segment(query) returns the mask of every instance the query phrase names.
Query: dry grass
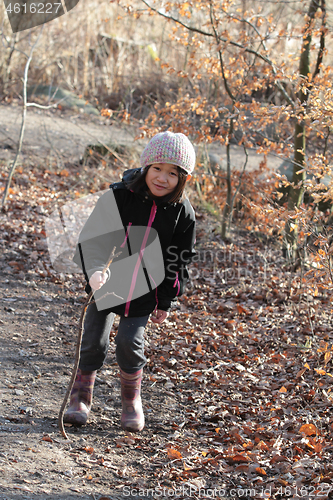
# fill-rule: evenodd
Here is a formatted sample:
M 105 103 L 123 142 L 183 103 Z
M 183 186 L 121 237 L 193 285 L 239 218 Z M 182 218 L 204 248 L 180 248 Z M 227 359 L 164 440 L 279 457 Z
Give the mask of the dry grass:
M 179 61 L 184 57 L 180 54 L 183 48 L 170 45 L 166 23 L 148 15 L 136 20 L 114 4 L 94 0 L 89 2 L 82 1 L 69 13 L 45 25 L 30 67 L 29 78 L 30 84 L 40 83 L 58 86 L 86 96 L 96 103 L 114 109 L 140 109 L 143 114 L 154 105 L 157 100 L 166 100 L 177 88 L 177 83 L 170 84 L 170 78 L 164 74 L 156 58 L 164 51 L 171 59 Z M 0 94 L 5 98 L 18 95 L 21 91 L 21 80 L 26 59 L 20 51 L 28 52 L 30 46 L 36 38 L 41 28 L 39 27 L 13 35 L 2 2 L 0 8 L 0 25 L 2 25 L 2 49 L 0 53 Z

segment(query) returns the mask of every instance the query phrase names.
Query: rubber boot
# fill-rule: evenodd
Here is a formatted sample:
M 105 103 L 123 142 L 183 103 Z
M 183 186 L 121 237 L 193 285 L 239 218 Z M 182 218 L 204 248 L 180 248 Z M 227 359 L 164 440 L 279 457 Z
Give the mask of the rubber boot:
M 69 423 L 77 425 L 85 425 L 87 421 L 91 408 L 94 385 L 97 371 L 82 371 L 78 368 L 76 379 L 73 386 L 70 398 L 70 405 L 67 411 L 64 415 L 63 423 Z
M 125 430 L 136 432 L 141 431 L 144 427 L 144 416 L 143 412 L 140 392 L 141 388 L 141 383 L 143 370 L 142 369 L 134 373 L 130 374 L 120 370 L 121 388 L 122 411 L 121 418 L 121 427 Z

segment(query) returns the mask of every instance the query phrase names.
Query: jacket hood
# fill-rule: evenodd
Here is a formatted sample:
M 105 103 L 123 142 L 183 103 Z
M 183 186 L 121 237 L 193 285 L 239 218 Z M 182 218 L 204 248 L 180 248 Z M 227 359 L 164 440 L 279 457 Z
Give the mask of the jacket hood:
M 141 170 L 141 168 L 133 168 L 135 169 L 130 169 L 126 170 L 123 174 L 122 181 L 125 185 L 127 188 L 131 182 L 140 174 Z

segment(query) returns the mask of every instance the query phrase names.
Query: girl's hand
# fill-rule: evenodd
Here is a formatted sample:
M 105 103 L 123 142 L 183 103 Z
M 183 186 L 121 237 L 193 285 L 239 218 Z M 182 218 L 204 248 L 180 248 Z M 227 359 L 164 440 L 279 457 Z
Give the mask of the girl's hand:
M 96 271 L 91 277 L 89 281 L 89 283 L 92 289 L 94 290 L 98 290 L 106 283 L 107 279 L 107 274 L 100 271 Z
M 155 323 L 160 324 L 166 319 L 169 313 L 166 311 L 157 309 L 157 310 L 152 313 L 151 316 L 151 321 Z

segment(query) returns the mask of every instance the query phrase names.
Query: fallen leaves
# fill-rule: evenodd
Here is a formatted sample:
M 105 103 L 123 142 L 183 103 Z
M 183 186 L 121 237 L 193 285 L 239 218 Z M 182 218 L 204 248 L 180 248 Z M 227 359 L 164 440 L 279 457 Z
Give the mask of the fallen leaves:
M 329 414 L 326 410 L 325 402 L 315 384 L 329 391 L 324 378 L 329 378 L 330 344 L 315 355 L 316 342 L 312 339 L 309 343 L 308 317 L 300 305 L 296 311 L 284 305 L 288 294 L 284 289 L 285 284 L 278 272 L 272 276 L 272 296 L 275 304 L 268 303 L 270 283 L 266 281 L 266 292 L 260 285 L 243 283 L 243 289 L 227 287 L 222 301 L 220 282 L 198 280 L 198 288 L 184 298 L 183 302 L 191 313 L 190 317 L 181 309 L 177 314 L 177 318 L 166 335 L 162 329 L 158 330 L 159 340 L 150 346 L 152 378 L 165 376 L 171 380 L 192 407 L 192 411 L 188 411 L 186 428 L 194 432 L 205 443 L 215 443 L 216 452 L 202 451 L 197 443 L 197 456 L 186 460 L 186 470 L 178 474 L 183 477 L 189 471 L 208 475 L 208 466 L 224 472 L 224 477 L 247 481 L 246 485 L 269 482 L 275 492 L 281 485 L 287 486 L 292 478 L 302 481 L 308 478 L 308 462 L 301 461 L 309 456 L 324 456 L 331 430 L 328 426 Z M 172 468 L 185 459 L 178 444 L 185 442 L 187 437 L 179 435 L 168 449 L 168 457 L 172 462 Z M 325 437 L 315 424 L 308 423 L 307 406 L 317 405 L 318 410 L 325 420 Z M 167 348 L 169 357 L 177 361 L 176 368 L 164 362 L 162 371 L 158 365 L 162 360 L 157 354 Z M 328 312 L 324 312 L 317 297 L 317 310 L 322 315 L 320 321 L 329 323 Z M 318 356 L 322 356 L 324 369 L 318 368 Z M 204 408 L 202 415 L 196 411 L 198 407 Z M 301 466 L 292 468 L 298 461 Z

